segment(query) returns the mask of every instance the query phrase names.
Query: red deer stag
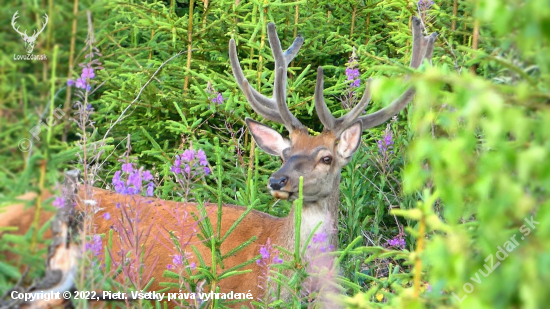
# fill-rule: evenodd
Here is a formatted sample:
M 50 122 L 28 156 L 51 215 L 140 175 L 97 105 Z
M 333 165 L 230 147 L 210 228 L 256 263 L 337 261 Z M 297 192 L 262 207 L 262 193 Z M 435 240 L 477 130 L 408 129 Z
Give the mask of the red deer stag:
M 324 231 L 330 235 L 330 243 L 337 246 L 337 215 L 342 167 L 348 163 L 360 145 L 362 131 L 383 123 L 403 109 L 413 98 L 415 91 L 412 87 L 406 91 L 390 105 L 375 113 L 361 116 L 371 97 L 368 81 L 366 90 L 359 103 L 346 115 L 340 118 L 334 118 L 325 104 L 323 96 L 323 69 L 318 67 L 315 94 L 315 107 L 318 115 L 325 128 L 321 135 L 309 136 L 308 131 L 290 111 L 286 103 L 287 67 L 303 45 L 303 38 L 298 36 L 287 51 L 283 52 L 274 24 L 270 23 L 267 28 L 269 41 L 275 62 L 273 97 L 269 99 L 251 87 L 240 66 L 234 39 L 229 41 L 229 55 L 234 76 L 252 108 L 260 115 L 269 120 L 282 124 L 289 132 L 289 139 L 285 138 L 275 130 L 251 119 L 246 119 L 246 123 L 258 146 L 267 153 L 281 157 L 283 161 L 281 168 L 271 175 L 268 186 L 273 196 L 280 199 L 295 200 L 298 195 L 299 177 L 303 175 L 303 208 L 300 237 L 302 245 L 318 223 L 323 222 L 318 231 Z M 256 235 L 257 240 L 225 261 L 225 268 L 230 268 L 253 258 L 259 254 L 259 245 L 264 245 L 269 238 L 272 243 L 291 250 L 294 245 L 294 217 L 293 210 L 287 218 L 278 218 L 256 211 L 251 211 L 221 246 L 222 255 Z M 92 187 L 92 199 L 96 200 L 100 209 L 95 215 L 96 233 L 108 233 L 112 225 L 101 217 L 105 212 L 115 213 L 117 203 L 125 204 L 128 196 Z M 260 266 L 253 263 L 247 267 L 253 271 L 219 282 L 222 292 L 246 293 L 250 291 L 255 299 L 263 295 L 258 286 L 258 278 L 261 272 Z M 420 20 L 413 16 L 412 23 L 413 40 L 410 67 L 417 69 L 424 59 L 430 61 L 436 34 L 424 37 L 421 32 Z M 182 208 L 197 213 L 196 204 L 155 199 L 152 207 L 163 205 L 167 207 L 156 207 L 158 213 L 157 217 L 164 218 L 163 225 L 174 226 L 173 217 L 167 213 L 167 209 Z M 156 282 L 162 281 L 162 274 L 172 259 L 163 246 L 157 245 L 150 256 L 145 260 L 145 264 L 154 264 L 154 255 L 158 257 L 153 273 Z M 225 204 L 222 209 L 222 236 L 229 228 L 247 208 Z M 22 227 L 18 219 L 25 217 L 21 207 L 14 207 L 13 212 L 7 214 L 14 220 L 5 220 L 4 224 L 19 225 L 22 231 L 27 231 L 29 220 Z M 212 225 L 216 226 L 217 216 L 215 203 L 206 205 Z M 197 246 L 205 261 L 211 261 L 211 251 L 205 246 Z M 119 241 L 114 241 L 112 252 L 118 252 Z M 149 290 L 158 290 L 162 288 L 156 283 Z M 146 225 L 153 224 L 150 218 L 141 223 Z M 194 219 L 190 215 L 186 223 L 191 225 Z M 196 236 L 192 236 L 191 242 L 199 242 Z M 83 197 L 82 186 L 78 195 Z

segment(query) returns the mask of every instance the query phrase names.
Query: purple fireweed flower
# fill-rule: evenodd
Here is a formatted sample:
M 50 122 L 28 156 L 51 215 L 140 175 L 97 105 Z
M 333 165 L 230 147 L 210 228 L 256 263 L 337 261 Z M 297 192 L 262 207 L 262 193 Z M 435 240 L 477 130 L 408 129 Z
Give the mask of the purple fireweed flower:
M 138 173 L 131 172 L 128 177 L 126 181 L 126 187 L 128 190 L 129 194 L 133 194 L 137 191 L 135 185 L 133 188 L 132 185 L 134 184 L 136 176 L 134 175 Z
M 113 184 L 115 187 L 115 191 L 118 193 L 122 193 L 124 192 L 126 188 L 123 181 L 119 181 L 115 182 L 114 178 L 113 180 Z
M 351 94 L 349 95 L 354 96 L 353 88 L 356 88 L 360 86 L 361 81 L 359 77 L 360 75 L 359 69 L 357 67 L 358 63 L 356 59 L 357 59 L 356 53 L 354 48 L 351 56 L 349 59 L 345 72 L 347 79 L 350 83 L 349 86 Z
M 102 244 L 102 240 L 100 235 L 95 234 L 90 242 L 87 242 L 85 245 L 85 250 L 90 250 L 95 256 L 99 256 L 101 253 L 103 247 Z
M 81 77 L 85 79 L 87 78 L 92 79 L 95 77 L 94 70 L 93 68 L 89 67 L 87 68 L 83 68 L 82 72 Z
M 348 82 L 349 81 L 355 80 L 358 76 L 359 78 L 359 70 L 357 69 L 358 68 L 348 67 L 345 71 L 347 78 Z
M 131 173 L 133 170 L 132 163 L 126 163 L 122 165 L 122 171 L 126 173 Z
M 262 257 L 262 259 L 269 259 L 270 255 L 269 250 L 266 246 L 262 246 L 264 247 L 260 248 L 260 253 Z
M 175 268 L 170 264 L 168 264 L 167 267 L 167 269 L 171 270 L 171 269 Z
M 173 172 L 177 174 L 180 174 L 181 172 L 181 167 L 180 169 L 181 163 L 181 159 L 179 155 L 176 155 L 175 158 L 174 164 L 171 168 L 171 172 Z
M 214 103 L 217 103 L 219 105 L 223 103 L 224 101 L 224 99 L 221 93 L 218 93 L 216 97 L 215 97 L 210 100 Z
M 128 176 L 126 183 L 126 184 L 128 187 L 132 185 L 134 183 L 136 176 L 140 175 L 139 174 L 139 171 L 136 171 L 135 173 L 132 171 L 131 171 Z
M 195 158 L 195 154 L 194 150 L 190 149 L 188 149 L 184 151 L 184 152 L 181 156 L 181 160 L 186 161 L 184 162 L 189 162 L 194 160 Z
M 56 197 L 54 201 L 52 203 L 53 206 L 57 208 L 60 208 L 64 207 L 65 203 L 65 199 L 62 197 Z
M 128 185 L 133 185 L 134 187 L 138 192 L 141 191 L 142 185 L 142 178 L 140 173 L 141 172 L 137 170 L 134 172 L 130 173 L 129 177 L 128 178 Z
M 257 260 L 256 261 L 257 264 L 266 266 L 271 263 L 276 264 L 282 264 L 283 260 L 280 255 L 278 250 L 274 249 L 271 245 L 270 240 L 269 238 L 266 244 L 267 245 L 262 245 L 261 244 L 259 252 L 260 251 L 261 258 Z
M 174 265 L 178 265 L 178 266 L 183 264 L 183 259 L 181 255 L 174 255 L 173 259 L 173 263 Z
M 386 151 L 393 149 L 393 146 L 394 142 L 392 138 L 392 133 L 390 130 L 386 130 L 386 131 L 382 139 L 377 142 L 380 154 L 384 155 L 388 152 Z M 389 152 L 393 154 L 393 151 Z
M 150 181 L 154 178 L 153 177 L 150 171 L 147 170 L 143 172 L 142 176 L 144 181 Z
M 191 262 L 189 266 L 188 266 L 191 270 L 195 270 L 196 266 L 196 264 L 194 261 L 192 264 Z
M 264 245 L 260 245 L 260 250 L 259 248 L 260 256 L 256 261 L 256 263 L 261 267 L 261 273 L 259 277 L 267 285 L 263 286 L 263 284 L 259 285 L 259 287 L 265 290 L 269 281 L 271 280 L 269 275 L 272 267 L 271 264 L 282 264 L 283 260 L 278 250 L 277 250 L 272 247 L 270 238 L 269 237 Z
M 117 171 L 116 171 L 113 177 L 113 184 L 116 180 L 116 182 L 120 181 L 120 179 L 121 171 L 119 170 Z
M 76 86 L 77 88 L 86 89 L 87 85 L 86 80 L 83 78 L 78 78 L 76 81 Z
M 147 170 L 143 171 L 143 169 L 134 169 L 131 163 L 123 164 L 122 170 L 129 174 L 125 182 L 121 179 L 121 175 L 122 171 L 116 171 L 113 177 L 112 182 L 114 186 L 116 192 L 126 195 L 139 194 L 142 190 L 144 185 L 142 181 L 149 181 L 153 179 L 151 172 Z M 147 196 L 153 196 L 154 186 L 154 182 L 150 182 L 147 184 L 147 188 L 146 192 Z
M 67 80 L 67 86 L 71 87 L 72 86 L 75 84 L 75 81 L 71 79 Z
M 317 244 L 318 243 L 325 243 L 327 239 L 327 233 L 323 232 L 319 233 L 315 233 L 312 238 L 313 243 Z
M 206 154 L 204 150 L 200 149 L 197 152 L 192 149 L 187 149 L 180 155 L 176 155 L 175 161 L 173 166 L 171 166 L 171 171 L 177 174 L 182 173 L 185 175 L 194 177 L 203 174 L 208 175 L 211 173 L 211 169 L 208 167 L 208 162 Z
M 396 236 L 392 239 L 387 241 L 389 246 L 398 247 L 404 248 L 405 246 L 405 240 L 399 236 Z
M 153 182 L 149 182 L 146 193 L 148 195 L 146 196 L 152 197 L 154 194 L 154 184 Z
M 208 165 L 207 158 L 205 153 L 201 148 L 197 153 L 197 158 L 199 159 L 199 163 L 201 166 L 205 166 Z
M 175 174 L 179 174 L 181 173 L 181 169 L 180 167 L 172 166 L 170 170 L 172 172 L 177 173 Z
M 110 213 L 107 212 L 103 214 L 103 218 L 106 220 L 109 220 L 111 217 Z
M 205 90 L 207 94 L 208 92 L 208 99 L 212 101 L 210 102 L 217 103 L 218 105 L 222 104 L 225 99 L 224 100 L 223 95 L 215 90 L 211 82 L 209 81 L 208 80 L 207 87 Z
M 120 180 L 120 177 L 121 171 L 116 171 L 114 176 L 113 177 L 113 184 L 115 187 L 115 191 L 118 193 L 122 193 L 126 187 L 124 184 L 124 181 Z

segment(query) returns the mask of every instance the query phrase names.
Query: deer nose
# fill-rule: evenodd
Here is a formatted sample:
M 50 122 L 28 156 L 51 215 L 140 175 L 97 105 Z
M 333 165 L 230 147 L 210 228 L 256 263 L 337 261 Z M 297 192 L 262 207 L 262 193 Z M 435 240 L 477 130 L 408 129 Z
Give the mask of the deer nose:
M 288 181 L 288 177 L 284 176 L 280 177 L 271 177 L 269 181 L 270 188 L 273 190 L 279 190 L 286 185 Z

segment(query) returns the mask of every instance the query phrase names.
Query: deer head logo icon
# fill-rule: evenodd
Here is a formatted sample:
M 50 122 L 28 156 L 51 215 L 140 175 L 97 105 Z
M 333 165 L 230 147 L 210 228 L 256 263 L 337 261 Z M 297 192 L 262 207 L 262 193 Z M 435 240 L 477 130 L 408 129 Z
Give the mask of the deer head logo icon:
M 32 36 L 28 36 L 26 32 L 28 31 L 26 29 L 24 33 L 19 31 L 19 27 L 16 28 L 15 22 L 16 20 L 19 16 L 17 16 L 18 12 L 17 10 L 16 12 L 13 16 L 11 24 L 15 31 L 21 35 L 25 43 L 25 47 L 27 51 L 27 53 L 31 54 L 33 50 L 36 42 L 37 36 L 43 31 L 46 26 L 48 22 L 48 18 L 47 14 L 44 14 L 44 17 L 45 21 L 42 26 L 42 29 L 37 32 L 34 30 Z

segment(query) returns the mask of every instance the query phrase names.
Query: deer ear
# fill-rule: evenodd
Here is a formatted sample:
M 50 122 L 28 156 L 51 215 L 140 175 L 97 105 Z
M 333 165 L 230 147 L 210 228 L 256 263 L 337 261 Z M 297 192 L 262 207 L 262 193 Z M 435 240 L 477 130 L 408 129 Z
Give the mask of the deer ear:
M 338 155 L 344 159 L 350 158 L 355 152 L 358 148 L 361 142 L 362 126 L 360 120 L 352 125 L 342 132 L 339 143 L 337 146 L 337 151 Z
M 275 130 L 251 119 L 246 117 L 245 121 L 255 141 L 260 148 L 267 153 L 273 155 L 277 156 L 281 156 L 284 149 L 289 148 L 291 144 L 290 140 L 284 138 Z

